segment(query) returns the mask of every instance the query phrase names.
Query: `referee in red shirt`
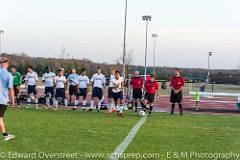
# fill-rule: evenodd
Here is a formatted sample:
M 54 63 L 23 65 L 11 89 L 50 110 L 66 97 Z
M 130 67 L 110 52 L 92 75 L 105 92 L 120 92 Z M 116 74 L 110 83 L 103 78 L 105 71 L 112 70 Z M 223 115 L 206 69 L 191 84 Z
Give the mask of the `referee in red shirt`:
M 137 112 L 138 105 L 138 101 L 139 99 L 140 103 L 142 103 L 141 100 L 143 95 L 143 91 L 142 91 L 144 83 L 143 77 L 142 79 L 139 75 L 139 71 L 136 70 L 134 73 L 134 77 L 132 78 L 131 79 L 130 83 L 131 87 L 133 90 L 133 96 L 134 102 L 133 100 L 135 107 L 135 112 Z
M 174 73 L 175 75 L 171 80 L 171 81 L 170 85 L 172 90 L 171 92 L 171 96 L 170 101 L 172 104 L 171 111 L 171 115 L 173 115 L 174 114 L 175 104 L 178 103 L 180 112 L 180 115 L 183 115 L 183 110 L 182 101 L 183 97 L 182 88 L 183 88 L 185 83 L 185 79 L 180 75 L 180 73 L 179 69 L 175 68 L 177 69 L 174 69 Z

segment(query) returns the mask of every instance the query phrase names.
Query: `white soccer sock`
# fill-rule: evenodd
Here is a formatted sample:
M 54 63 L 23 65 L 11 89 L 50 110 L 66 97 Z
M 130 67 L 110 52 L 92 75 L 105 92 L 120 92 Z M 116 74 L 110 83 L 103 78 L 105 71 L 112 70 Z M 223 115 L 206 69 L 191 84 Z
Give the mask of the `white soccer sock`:
M 86 100 L 83 100 L 83 104 L 85 107 L 86 103 Z
M 120 113 L 123 113 L 123 109 L 124 109 L 123 105 L 120 105 Z
M 55 100 L 55 108 L 58 108 L 58 100 Z
M 31 98 L 28 98 L 27 101 L 27 103 L 31 103 Z
M 91 109 L 93 109 L 94 103 L 93 99 L 92 101 L 91 99 L 90 105 Z
M 74 105 L 77 106 L 79 105 L 79 100 L 75 100 Z
M 102 109 L 101 108 L 101 104 L 102 104 L 101 100 L 99 101 L 98 102 L 98 110 Z
M 46 97 L 46 104 L 49 108 L 50 104 L 50 98 L 48 97 Z
M 36 98 L 34 98 L 34 101 L 35 105 L 38 105 L 38 99 Z
M 64 103 L 65 107 L 68 107 L 68 104 L 67 99 L 64 99 Z

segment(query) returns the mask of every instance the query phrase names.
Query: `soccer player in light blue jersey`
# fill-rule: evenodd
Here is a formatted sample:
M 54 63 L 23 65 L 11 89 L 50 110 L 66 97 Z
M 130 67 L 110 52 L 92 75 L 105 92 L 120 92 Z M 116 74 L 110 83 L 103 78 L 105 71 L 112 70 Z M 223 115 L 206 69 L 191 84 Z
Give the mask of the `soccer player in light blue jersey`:
M 15 136 L 8 133 L 6 131 L 4 123 L 4 115 L 7 109 L 7 106 L 9 102 L 9 94 L 11 99 L 12 105 L 15 105 L 14 99 L 15 100 L 13 85 L 13 78 L 11 74 L 12 73 L 9 73 L 7 69 L 9 65 L 8 59 L 4 57 L 3 56 L 0 60 L 0 66 L 1 64 L 0 71 L 0 132 L 2 132 L 3 138 L 3 140 L 7 141 L 15 138 Z

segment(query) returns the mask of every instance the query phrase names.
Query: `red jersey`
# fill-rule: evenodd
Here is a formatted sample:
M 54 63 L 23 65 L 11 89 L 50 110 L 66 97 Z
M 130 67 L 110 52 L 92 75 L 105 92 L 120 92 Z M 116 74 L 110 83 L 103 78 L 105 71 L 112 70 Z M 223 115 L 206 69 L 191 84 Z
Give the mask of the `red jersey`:
M 133 77 L 132 79 L 131 77 L 131 82 L 130 83 L 133 89 L 142 89 L 144 81 L 143 78 L 139 77 Z
M 183 87 L 185 83 L 185 79 L 184 78 L 180 76 L 181 77 L 173 77 L 171 80 L 170 86 L 174 88 L 176 90 L 178 90 Z
M 145 87 L 146 93 L 151 94 L 155 94 L 155 93 L 159 88 L 159 86 L 157 81 L 151 82 L 150 80 L 145 83 Z

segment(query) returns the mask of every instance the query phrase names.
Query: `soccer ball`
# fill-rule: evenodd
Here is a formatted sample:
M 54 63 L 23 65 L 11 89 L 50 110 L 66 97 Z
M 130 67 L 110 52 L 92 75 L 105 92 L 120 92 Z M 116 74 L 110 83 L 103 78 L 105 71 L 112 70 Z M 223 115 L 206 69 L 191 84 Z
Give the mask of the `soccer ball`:
M 144 117 L 146 113 L 144 111 L 140 111 L 139 114 L 140 117 Z

